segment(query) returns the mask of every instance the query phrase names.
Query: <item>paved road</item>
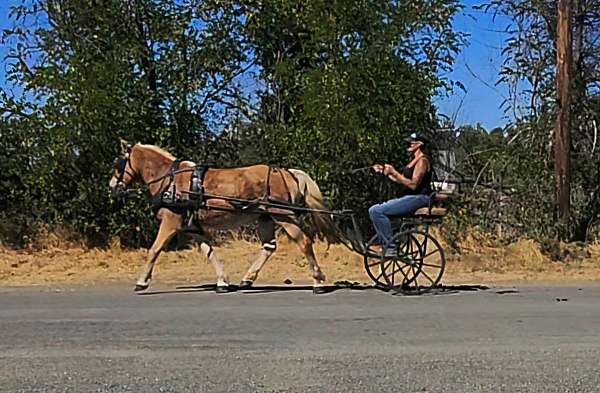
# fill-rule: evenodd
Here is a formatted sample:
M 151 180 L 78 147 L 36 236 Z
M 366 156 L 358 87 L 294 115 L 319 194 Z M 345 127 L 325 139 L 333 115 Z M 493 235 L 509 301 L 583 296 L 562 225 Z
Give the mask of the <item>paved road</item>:
M 85 288 L 0 288 L 0 392 L 453 392 L 598 392 L 600 385 L 600 287 L 493 288 L 419 297 L 394 296 L 375 290 L 338 290 L 325 296 L 316 296 L 306 290 L 262 291 L 217 295 L 199 288 L 178 289 L 168 288 L 141 296 L 133 294 L 128 286 Z

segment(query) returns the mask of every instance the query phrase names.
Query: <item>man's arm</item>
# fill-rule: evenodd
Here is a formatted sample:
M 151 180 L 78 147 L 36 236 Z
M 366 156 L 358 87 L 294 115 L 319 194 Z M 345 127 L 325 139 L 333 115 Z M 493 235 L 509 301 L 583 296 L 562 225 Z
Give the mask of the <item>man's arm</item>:
M 401 174 L 397 171 L 390 165 L 386 164 L 384 169 L 384 173 L 388 175 L 388 178 L 409 188 L 412 190 L 416 190 L 423 178 L 427 170 L 428 165 L 427 158 L 423 157 L 423 158 L 419 160 L 415 166 L 413 174 L 412 179 L 408 179 Z

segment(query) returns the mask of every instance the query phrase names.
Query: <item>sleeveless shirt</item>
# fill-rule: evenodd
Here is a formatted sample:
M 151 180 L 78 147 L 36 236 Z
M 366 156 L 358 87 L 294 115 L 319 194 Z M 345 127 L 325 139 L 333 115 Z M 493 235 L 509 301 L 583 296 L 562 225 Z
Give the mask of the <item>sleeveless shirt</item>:
M 405 188 L 403 195 L 416 195 L 423 194 L 427 195 L 431 194 L 432 190 L 431 186 L 432 174 L 432 170 L 430 162 L 429 167 L 423 176 L 420 182 L 417 186 L 415 190 L 413 190 L 407 187 L 403 187 Z M 417 163 L 412 167 L 405 166 L 403 169 L 403 176 L 411 180 L 413 175 L 416 164 Z

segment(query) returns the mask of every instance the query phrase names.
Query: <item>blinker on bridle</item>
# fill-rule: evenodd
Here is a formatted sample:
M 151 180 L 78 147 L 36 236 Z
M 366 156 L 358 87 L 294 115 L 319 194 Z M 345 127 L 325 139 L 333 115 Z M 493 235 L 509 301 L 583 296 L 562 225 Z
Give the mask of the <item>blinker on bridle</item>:
M 125 188 L 125 185 L 123 181 L 125 174 L 129 175 L 132 180 L 136 176 L 136 171 L 131 167 L 130 158 L 130 152 L 128 152 L 123 156 L 117 157 L 114 163 L 114 168 L 118 171 L 117 187 Z

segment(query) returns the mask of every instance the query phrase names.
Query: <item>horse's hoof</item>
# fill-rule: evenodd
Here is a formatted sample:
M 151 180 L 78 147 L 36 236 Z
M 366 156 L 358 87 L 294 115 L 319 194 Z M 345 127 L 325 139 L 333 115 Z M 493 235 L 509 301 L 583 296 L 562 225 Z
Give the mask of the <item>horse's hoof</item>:
M 215 290 L 216 293 L 226 293 L 230 292 L 230 287 L 228 286 L 223 285 L 221 286 L 217 286 Z
M 150 285 L 144 285 L 136 284 L 136 285 L 134 289 L 135 292 L 138 292 L 146 290 L 149 286 Z
M 319 286 L 317 287 L 313 287 L 313 294 L 324 294 L 328 292 L 327 288 L 323 286 Z
M 238 289 L 242 290 L 249 289 L 252 287 L 253 283 L 252 281 L 242 280 L 244 281 L 241 281 L 238 287 Z

